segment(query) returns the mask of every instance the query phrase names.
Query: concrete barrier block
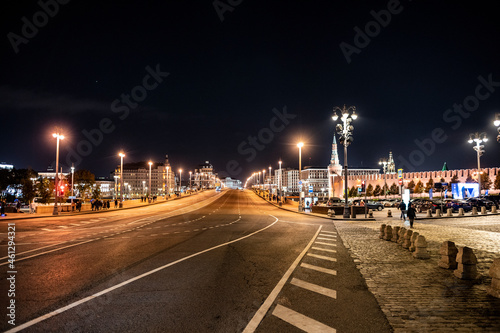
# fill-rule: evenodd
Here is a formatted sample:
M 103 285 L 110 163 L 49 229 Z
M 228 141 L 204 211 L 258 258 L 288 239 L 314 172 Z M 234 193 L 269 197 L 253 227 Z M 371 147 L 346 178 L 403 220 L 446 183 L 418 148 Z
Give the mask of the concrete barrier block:
M 489 274 L 492 279 L 491 284 L 491 286 L 487 288 L 487 292 L 488 294 L 497 298 L 500 298 L 500 259 L 494 259 L 492 266 L 490 267 Z
M 380 239 L 384 239 L 386 224 L 381 224 L 379 237 Z
M 399 226 L 396 226 L 393 228 L 391 241 L 397 243 L 397 242 L 399 238 L 400 228 Z
M 417 259 L 429 259 L 430 255 L 427 249 L 428 244 L 424 236 L 423 235 L 419 235 L 416 240 L 415 243 L 415 250 L 413 254 L 413 257 Z
M 417 232 L 413 232 L 411 238 L 411 244 L 409 248 L 410 252 L 414 252 L 415 250 L 415 243 L 419 235 L 419 233 Z
M 458 251 L 457 247 L 456 247 L 454 242 L 448 241 L 446 241 L 442 243 L 440 250 L 441 258 L 438 264 L 439 267 L 447 269 L 456 269 L 457 267 L 457 263 L 456 259 Z
M 458 264 L 456 270 L 454 271 L 454 275 L 459 278 L 465 280 L 479 280 L 481 276 L 477 273 L 477 259 L 473 252 L 471 248 L 466 247 L 458 248 L 458 252 L 456 260 Z
M 391 240 L 393 236 L 392 231 L 392 227 L 389 225 L 387 225 L 385 229 L 385 231 L 384 240 L 388 241 L 392 241 Z

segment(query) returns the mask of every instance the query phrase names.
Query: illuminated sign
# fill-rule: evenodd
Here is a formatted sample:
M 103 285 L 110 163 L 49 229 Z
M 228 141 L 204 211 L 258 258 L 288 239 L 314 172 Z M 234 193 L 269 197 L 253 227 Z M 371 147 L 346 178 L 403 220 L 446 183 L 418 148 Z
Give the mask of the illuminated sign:
M 477 183 L 452 183 L 452 194 L 455 199 L 466 199 L 472 197 L 478 197 L 479 195 L 479 184 Z

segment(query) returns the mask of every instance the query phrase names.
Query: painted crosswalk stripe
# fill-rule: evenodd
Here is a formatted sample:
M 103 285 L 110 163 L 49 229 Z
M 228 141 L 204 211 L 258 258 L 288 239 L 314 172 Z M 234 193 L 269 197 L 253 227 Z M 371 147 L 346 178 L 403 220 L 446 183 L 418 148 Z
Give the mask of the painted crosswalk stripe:
M 335 333 L 336 330 L 324 324 L 290 309 L 278 304 L 273 311 L 273 315 L 290 324 L 306 332 L 312 332 Z
M 327 249 L 316 247 L 312 247 L 311 249 L 322 251 L 333 253 L 334 253 L 338 252 L 335 250 Z
M 318 235 L 321 237 L 338 238 L 337 237 L 337 235 L 323 234 Z
M 334 235 L 338 234 L 335 232 L 327 231 L 323 230 L 322 233 L 332 234 L 336 234 Z
M 315 244 L 325 245 L 334 247 L 338 246 L 334 243 L 318 242 L 319 241 L 315 242 Z
M 336 238 L 329 238 L 323 237 L 319 237 L 316 239 L 321 240 L 336 241 Z
M 314 284 L 295 278 L 292 278 L 291 283 L 292 284 L 299 287 L 330 297 L 336 299 L 336 294 L 337 296 L 336 290 L 331 289 L 327 288 Z
M 306 268 L 329 274 L 334 275 L 338 274 L 336 273 L 338 272 L 334 270 L 321 267 L 305 263 L 302 263 L 300 266 L 304 268 Z
M 320 255 L 310 253 L 306 254 L 311 257 L 313 257 L 321 259 L 330 261 L 335 262 L 337 261 L 336 258 L 334 258 L 326 256 Z

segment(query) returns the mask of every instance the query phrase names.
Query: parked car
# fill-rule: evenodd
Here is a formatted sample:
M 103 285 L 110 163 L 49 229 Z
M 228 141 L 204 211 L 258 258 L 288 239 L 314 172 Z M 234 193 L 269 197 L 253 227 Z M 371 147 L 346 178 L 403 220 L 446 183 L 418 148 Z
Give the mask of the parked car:
M 487 210 L 491 210 L 491 208 L 494 204 L 495 206 L 494 202 L 491 201 L 486 199 L 473 198 L 469 198 L 466 200 L 472 207 L 476 207 L 479 211 L 480 209 L 480 208 L 484 206 Z
M 382 203 L 375 201 L 366 201 L 368 202 L 364 204 L 366 205 L 368 209 L 376 210 L 380 211 L 384 209 L 384 205 Z
M 438 204 L 428 199 L 419 199 L 412 201 L 413 206 L 414 205 L 417 212 L 423 212 L 429 210 L 431 210 L 432 213 L 435 213 L 436 209 L 438 206 Z
M 484 199 L 492 201 L 498 207 L 496 208 L 500 208 L 500 195 L 486 195 L 488 196 L 484 196 Z
M 466 200 L 456 199 L 448 199 L 446 203 L 446 209 L 451 208 L 453 212 L 456 212 L 460 209 L 458 208 L 463 208 L 464 212 L 468 212 L 472 210 L 472 206 Z

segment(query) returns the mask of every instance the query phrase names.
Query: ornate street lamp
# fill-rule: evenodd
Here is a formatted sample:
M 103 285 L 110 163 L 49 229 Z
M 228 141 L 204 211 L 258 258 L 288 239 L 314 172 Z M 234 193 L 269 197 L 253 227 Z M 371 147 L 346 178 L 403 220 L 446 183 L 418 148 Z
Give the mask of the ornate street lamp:
M 148 162 L 149 168 L 149 179 L 148 196 L 148 202 L 150 202 L 151 198 L 151 168 L 153 163 L 150 161 Z
M 380 158 L 379 165 L 383 165 L 384 181 L 384 186 L 385 198 L 387 198 L 387 166 L 389 162 L 385 159 L 381 159 Z
M 59 141 L 64 139 L 64 135 L 60 134 L 58 130 L 57 129 L 58 133 L 53 133 L 52 137 L 56 138 L 56 165 L 55 186 L 55 201 L 54 206 L 53 215 L 58 215 L 58 182 L 59 174 L 58 176 L 59 162 Z
M 469 134 L 469 138 L 468 142 L 472 144 L 473 143 L 475 142 L 475 146 L 473 146 L 473 148 L 477 153 L 478 174 L 479 194 L 479 198 L 481 195 L 481 177 L 480 160 L 480 156 L 482 156 L 485 151 L 483 150 L 484 146 L 480 144 L 488 141 L 488 138 L 486 137 L 486 133 L 482 132 L 483 133 L 476 133 L 478 132 Z
M 334 107 L 333 112 L 335 113 L 332 117 L 333 121 L 337 121 L 339 117 L 337 111 L 341 112 L 341 118 L 342 124 L 337 124 L 336 127 L 337 133 L 340 135 L 339 142 L 344 145 L 344 190 L 345 194 L 344 196 L 345 202 L 343 218 L 349 218 L 350 216 L 348 201 L 348 175 L 347 152 L 347 147 L 351 144 L 353 140 L 352 133 L 354 128 L 350 123 L 357 118 L 356 109 L 353 105 L 347 108 L 346 108 L 345 104 L 342 109 L 338 107 Z
M 497 142 L 500 142 L 500 113 L 496 113 L 495 115 L 495 119 L 493 123 L 497 128 L 499 135 L 497 137 Z
M 123 160 L 125 156 L 126 155 L 122 152 L 120 152 L 119 155 L 121 159 L 120 176 L 120 203 L 119 207 L 121 208 L 123 207 L 124 191 L 123 171 Z
M 301 172 L 301 149 L 304 145 L 304 143 L 303 142 L 299 142 L 297 145 L 297 146 L 299 149 L 299 165 L 298 176 L 300 189 L 299 192 L 299 203 L 298 210 L 299 212 L 302 211 L 302 191 Z

